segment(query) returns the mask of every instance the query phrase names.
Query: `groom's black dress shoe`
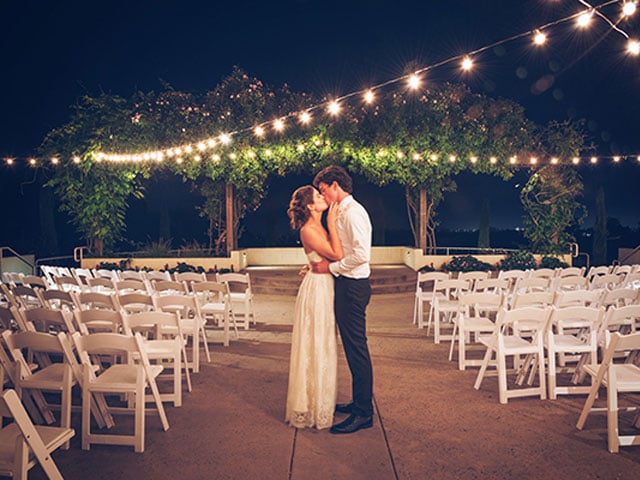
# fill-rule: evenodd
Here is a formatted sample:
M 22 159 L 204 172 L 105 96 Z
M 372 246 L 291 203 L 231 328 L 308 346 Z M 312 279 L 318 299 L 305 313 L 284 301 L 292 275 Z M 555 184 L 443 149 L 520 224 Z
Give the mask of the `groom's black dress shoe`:
M 347 404 L 336 404 L 335 409 L 335 413 L 351 414 L 352 412 L 353 403 L 349 403 Z
M 330 433 L 335 434 L 348 434 L 356 432 L 362 429 L 371 428 L 373 425 L 373 420 L 372 416 L 359 416 L 352 413 L 346 420 L 331 427 Z

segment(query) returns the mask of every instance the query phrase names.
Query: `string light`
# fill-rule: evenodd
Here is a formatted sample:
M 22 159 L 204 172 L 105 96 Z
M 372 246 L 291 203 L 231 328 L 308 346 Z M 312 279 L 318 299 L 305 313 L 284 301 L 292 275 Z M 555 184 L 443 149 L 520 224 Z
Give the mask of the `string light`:
M 636 12 L 637 6 L 635 2 L 628 1 L 623 4 L 622 9 L 622 15 L 623 17 L 627 17 L 632 15 Z
M 589 10 L 588 12 L 585 12 L 579 15 L 576 21 L 577 26 L 580 28 L 584 28 L 588 27 L 591 22 L 593 14 L 593 10 Z
M 420 87 L 421 81 L 419 75 L 414 73 L 414 74 L 410 75 L 407 82 L 410 89 L 415 90 L 416 90 Z
M 302 112 L 299 117 L 302 124 L 308 124 L 311 120 L 311 115 L 309 112 L 305 111 L 306 112 Z
M 375 100 L 375 96 L 372 90 L 367 90 L 364 95 L 364 99 L 365 103 L 370 104 Z
M 282 119 L 278 119 L 273 122 L 273 128 L 278 132 L 282 132 L 284 129 L 284 122 Z
M 580 161 L 580 158 L 578 157 L 573 157 L 572 160 L 572 162 L 574 165 L 578 165 Z
M 463 71 L 470 71 L 473 67 L 473 61 L 469 56 L 465 56 L 462 61 L 461 63 L 461 67 Z
M 357 92 L 353 92 L 328 102 L 315 105 L 302 112 L 294 112 L 283 118 L 264 123 L 257 127 L 222 134 L 215 138 L 206 139 L 194 144 L 187 144 L 166 149 L 133 154 L 110 154 L 98 152 L 93 156 L 96 161 L 106 160 L 119 162 L 136 161 L 146 161 L 150 160 L 160 162 L 166 158 L 182 158 L 183 154 L 190 154 L 195 149 L 201 152 L 215 148 L 218 144 L 229 145 L 232 136 L 253 130 L 254 134 L 259 137 L 266 133 L 265 126 L 270 125 L 276 130 L 284 126 L 285 117 L 297 116 L 301 124 L 308 124 L 312 121 L 311 111 L 325 106 L 327 112 L 332 115 L 340 114 L 341 107 L 340 102 L 355 95 L 361 95 L 365 102 L 371 105 L 375 100 L 375 90 L 406 80 L 409 88 L 415 90 L 420 87 L 424 73 L 436 68 L 461 59 L 461 68 L 466 71 L 473 68 L 473 56 L 500 45 L 528 36 L 533 35 L 533 43 L 538 46 L 545 44 L 547 40 L 546 30 L 562 23 L 573 21 L 581 28 L 588 26 L 595 15 L 606 21 L 612 29 L 626 37 L 628 41 L 626 47 L 628 53 L 632 55 L 640 55 L 640 42 L 634 39 L 630 39 L 628 34 L 618 27 L 618 22 L 614 23 L 605 16 L 601 10 L 612 4 L 621 4 L 620 17 L 626 19 L 637 12 L 637 1 L 608 1 L 600 5 L 594 6 L 584 0 L 579 0 L 588 10 L 541 25 L 533 30 L 509 37 L 469 52 L 463 56 L 455 56 L 417 70 L 412 75 L 399 77 Z M 37 165 L 36 159 L 29 159 L 29 165 Z M 498 162 L 492 156 L 489 160 L 492 164 Z M 74 163 L 79 163 L 75 156 L 71 158 Z M 550 162 L 555 165 L 553 157 Z M 10 163 L 5 160 L 6 165 Z
M 533 42 L 535 45 L 540 46 L 545 44 L 547 39 L 547 38 L 546 34 L 545 34 L 539 30 L 536 30 L 534 35 Z

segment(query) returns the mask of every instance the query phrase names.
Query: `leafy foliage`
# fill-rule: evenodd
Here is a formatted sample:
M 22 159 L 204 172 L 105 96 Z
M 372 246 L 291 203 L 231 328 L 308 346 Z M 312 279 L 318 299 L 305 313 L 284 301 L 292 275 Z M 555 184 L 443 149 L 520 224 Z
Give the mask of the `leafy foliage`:
M 506 256 L 500 262 L 498 267 L 502 270 L 511 270 L 515 269 L 522 270 L 533 269 L 537 268 L 537 264 L 533 254 L 529 251 L 523 250 L 508 252 Z
M 551 256 L 545 256 L 541 259 L 539 268 L 549 268 L 553 269 L 570 267 L 567 263 L 561 260 L 557 257 Z
M 197 211 L 208 220 L 209 248 L 219 255 L 227 241 L 225 201 L 226 184 L 234 186 L 234 239 L 241 235 L 241 220 L 247 212 L 257 208 L 267 192 L 270 176 L 304 172 L 313 173 L 329 163 L 340 164 L 380 186 L 396 183 L 405 187 L 408 213 L 416 245 L 420 244 L 417 231 L 418 195 L 421 189 L 427 193 L 427 246 L 436 246 L 437 207 L 446 193 L 456 189 L 455 176 L 464 169 L 510 178 L 514 167 L 507 162 L 469 161 L 474 157 L 487 158 L 494 156 L 504 159 L 514 154 L 525 158 L 536 152 L 573 152 L 582 145 L 582 137 L 574 125 L 552 124 L 542 129 L 525 118 L 523 107 L 513 102 L 473 93 L 464 85 L 445 84 L 435 85 L 421 95 L 404 92 L 381 96 L 375 106 L 354 106 L 354 102 L 344 102 L 341 116 L 333 117 L 315 109 L 313 126 L 302 126 L 292 115 L 319 103 L 308 94 L 292 92 L 287 86 L 274 90 L 236 67 L 233 72 L 211 91 L 201 94 L 179 92 L 167 84 L 161 92 L 136 92 L 130 100 L 105 94 L 81 99 L 69 123 L 49 133 L 43 145 L 41 153 L 66 158 L 81 154 L 82 162 L 75 168 L 58 169 L 50 183 L 81 234 L 94 246 L 110 245 L 121 236 L 125 226 L 123 220 L 129 198 L 142 195 L 144 179 L 155 169 L 168 169 L 178 175 L 204 198 Z M 97 151 L 145 151 L 192 143 L 192 152 L 172 152 L 181 162 L 125 163 L 119 166 L 99 164 L 91 155 Z M 247 132 L 263 122 L 276 118 L 286 118 L 286 134 L 270 131 L 262 138 L 238 134 L 230 146 L 218 146 L 214 152 L 200 152 L 195 143 L 223 132 Z M 568 225 L 563 223 L 554 234 L 558 237 Z M 542 182 L 538 180 L 527 193 L 527 198 Z
M 527 213 L 524 219 L 525 235 L 532 243 L 534 251 L 549 254 L 558 254 L 566 252 L 569 243 L 575 241 L 575 237 L 570 233 L 569 228 L 582 222 L 587 213 L 585 207 L 576 200 L 583 192 L 583 184 L 577 171 L 571 167 L 550 165 L 541 168 L 532 174 L 529 180 L 521 192 L 521 200 Z
M 471 255 L 465 255 L 463 256 L 454 256 L 451 261 L 441 267 L 443 271 L 459 272 L 482 271 L 487 271 L 492 270 L 495 268 L 492 264 L 482 261 Z

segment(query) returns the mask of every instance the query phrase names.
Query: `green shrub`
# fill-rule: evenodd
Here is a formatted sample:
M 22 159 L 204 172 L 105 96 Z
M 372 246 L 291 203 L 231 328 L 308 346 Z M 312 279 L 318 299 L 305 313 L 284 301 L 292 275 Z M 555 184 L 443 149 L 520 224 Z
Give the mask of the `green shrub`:
M 531 252 L 524 250 L 517 250 L 519 251 L 509 252 L 500 262 L 498 267 L 502 270 L 511 270 L 515 269 L 524 270 L 538 268 L 534 257 Z
M 425 265 L 420 268 L 419 269 L 418 271 L 422 273 L 427 272 L 431 272 L 435 271 L 435 269 L 432 264 L 430 265 Z
M 442 270 L 446 271 L 457 272 L 480 271 L 494 270 L 494 266 L 486 262 L 483 262 L 471 255 L 466 255 L 464 256 L 454 256 L 449 263 L 443 265 Z
M 570 266 L 558 258 L 553 256 L 544 256 L 541 260 L 540 264 L 540 268 L 549 268 L 553 269 L 558 268 L 565 268 Z

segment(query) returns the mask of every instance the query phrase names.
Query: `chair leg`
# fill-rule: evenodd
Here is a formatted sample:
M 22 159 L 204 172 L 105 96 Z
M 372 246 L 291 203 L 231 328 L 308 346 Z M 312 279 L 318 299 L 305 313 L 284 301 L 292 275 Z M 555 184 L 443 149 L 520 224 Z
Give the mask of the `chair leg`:
M 138 453 L 144 452 L 145 434 L 145 403 L 144 384 L 139 384 L 135 392 L 134 435 L 134 451 Z
M 506 404 L 508 401 L 507 374 L 506 367 L 506 359 L 504 355 L 500 352 L 496 352 L 497 360 L 498 377 L 499 385 L 499 400 L 501 404 Z
M 611 388 L 611 379 L 607 384 L 607 418 L 608 440 L 608 448 L 610 453 L 618 453 L 620 441 L 619 442 L 618 421 L 618 404 L 617 393 L 614 388 Z
M 556 367 L 556 361 L 554 352 L 548 351 L 548 381 L 549 395 L 549 399 L 553 400 L 557 399 L 557 395 L 556 391 L 557 387 L 557 383 L 556 374 L 557 376 Z
M 211 363 L 211 358 L 207 340 L 206 333 L 204 328 L 204 324 L 199 325 L 199 334 L 201 334 L 203 339 L 204 347 L 207 360 L 208 363 Z
M 457 329 L 457 322 L 454 322 L 453 330 L 450 347 L 449 352 L 448 361 L 452 361 L 455 342 Z
M 490 361 L 493 355 L 493 350 L 491 347 L 487 347 L 487 351 L 486 351 L 479 371 L 475 382 L 474 387 L 477 391 L 480 387 L 482 382 Z

